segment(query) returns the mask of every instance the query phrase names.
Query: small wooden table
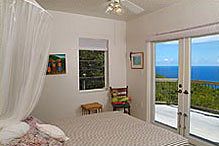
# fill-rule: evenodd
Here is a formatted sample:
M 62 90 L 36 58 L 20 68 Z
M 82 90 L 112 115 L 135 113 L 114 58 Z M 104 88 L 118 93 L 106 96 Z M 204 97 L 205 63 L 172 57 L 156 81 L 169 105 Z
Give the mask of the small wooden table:
M 90 114 L 92 112 L 99 113 L 97 112 L 102 112 L 102 105 L 100 103 L 96 102 L 92 103 L 90 103 L 81 105 L 82 111 L 82 115 Z

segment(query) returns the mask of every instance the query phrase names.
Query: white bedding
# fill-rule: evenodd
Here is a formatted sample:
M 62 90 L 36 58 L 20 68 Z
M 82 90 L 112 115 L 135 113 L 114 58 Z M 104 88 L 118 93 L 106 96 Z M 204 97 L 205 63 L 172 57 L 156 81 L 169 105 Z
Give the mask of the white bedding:
M 55 124 L 62 128 L 66 134 L 70 139 L 66 142 L 65 146 L 188 146 L 188 140 L 179 135 L 149 123 L 119 112 L 104 112 L 96 114 L 69 119 L 65 119 L 53 122 Z

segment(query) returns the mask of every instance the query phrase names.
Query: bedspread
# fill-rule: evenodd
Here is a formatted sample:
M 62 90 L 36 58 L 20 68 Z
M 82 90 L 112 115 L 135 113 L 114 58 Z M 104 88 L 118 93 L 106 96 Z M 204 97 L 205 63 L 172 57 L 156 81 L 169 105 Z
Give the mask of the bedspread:
M 101 113 L 89 115 L 76 118 L 64 119 L 53 122 L 65 131 L 66 135 L 71 139 L 66 142 L 65 146 L 187 146 L 189 141 L 185 138 L 177 134 L 164 129 L 157 126 L 148 122 L 143 121 L 123 113 L 117 112 L 105 112 Z

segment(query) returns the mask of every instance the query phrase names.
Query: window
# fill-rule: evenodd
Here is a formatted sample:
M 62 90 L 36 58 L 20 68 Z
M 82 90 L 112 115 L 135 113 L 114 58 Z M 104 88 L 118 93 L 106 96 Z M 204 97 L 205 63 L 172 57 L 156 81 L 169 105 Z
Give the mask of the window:
M 79 57 L 79 84 L 80 90 L 87 90 L 100 89 L 104 89 L 107 85 L 107 60 L 108 52 L 106 48 L 107 48 L 107 43 L 101 43 L 105 45 L 100 45 L 97 48 L 97 42 L 100 44 L 101 40 L 87 39 L 82 39 L 79 44 L 80 44 Z M 105 42 L 107 41 L 105 40 L 104 40 Z M 86 45 L 86 49 L 85 47 Z
M 219 143 L 219 35 L 209 35 L 207 36 L 191 38 L 191 90 L 192 92 L 190 100 L 191 101 L 190 110 L 190 133 L 191 135 L 211 142 L 217 146 Z

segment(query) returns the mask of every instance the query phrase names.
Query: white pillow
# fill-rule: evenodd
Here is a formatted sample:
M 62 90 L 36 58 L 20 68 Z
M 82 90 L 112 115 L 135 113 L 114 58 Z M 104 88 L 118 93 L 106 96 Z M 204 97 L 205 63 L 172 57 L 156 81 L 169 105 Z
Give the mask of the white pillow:
M 4 145 L 8 144 L 10 141 L 16 138 L 22 137 L 23 136 L 27 133 L 30 128 L 30 127 L 27 123 L 23 122 L 18 122 L 20 123 L 10 125 L 6 127 L 3 128 L 0 132 L 0 143 Z
M 38 129 L 43 132 L 52 137 L 53 138 L 58 139 L 60 139 L 64 141 L 70 140 L 69 139 L 62 130 L 58 127 L 53 125 L 47 124 L 37 124 L 39 123 L 36 124 Z

